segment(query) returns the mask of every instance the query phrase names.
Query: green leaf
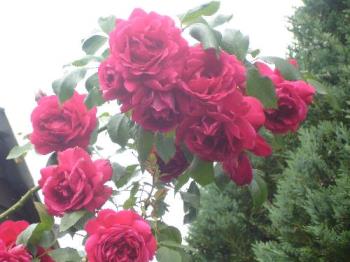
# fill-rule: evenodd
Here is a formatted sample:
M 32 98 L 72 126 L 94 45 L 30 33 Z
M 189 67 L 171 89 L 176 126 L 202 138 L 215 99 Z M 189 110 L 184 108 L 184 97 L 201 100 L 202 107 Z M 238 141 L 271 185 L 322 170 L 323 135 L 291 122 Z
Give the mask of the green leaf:
M 120 113 L 115 115 L 111 117 L 107 125 L 107 131 L 110 137 L 112 142 L 119 144 L 121 147 L 125 147 L 130 137 L 130 132 L 129 134 L 130 126 L 130 121 L 128 117 L 124 114 Z
M 197 209 L 200 207 L 200 199 L 199 195 L 197 195 L 192 193 L 184 192 L 180 192 L 180 194 L 184 202 L 188 203 L 193 207 Z
M 275 65 L 277 69 L 278 69 L 285 79 L 290 80 L 300 80 L 301 78 L 300 72 L 291 64 L 287 60 L 277 57 L 261 57 L 262 60 Z
M 256 49 L 254 50 L 253 50 L 249 52 L 250 54 L 253 58 L 257 57 L 260 53 L 261 52 L 260 49 Z
M 133 196 L 131 197 L 130 197 L 125 201 L 123 205 L 123 209 L 125 209 L 126 210 L 131 208 L 135 206 L 137 198 Z
M 138 154 L 138 158 L 141 165 L 142 170 L 143 169 L 145 163 L 148 158 L 153 146 L 154 142 L 154 135 L 152 132 L 145 130 L 141 127 L 139 127 L 138 130 L 136 140 L 136 145 Z
M 191 9 L 185 14 L 184 15 L 180 15 L 180 19 L 181 23 L 183 26 L 187 26 L 194 23 L 192 22 L 195 21 L 202 16 L 210 16 L 216 13 L 218 10 L 220 6 L 220 2 L 218 1 L 212 1 L 210 2 L 202 5 L 195 8 Z
M 179 176 L 176 180 L 175 188 L 174 190 L 176 194 L 182 187 L 184 185 L 189 181 L 190 176 L 191 175 L 187 172 Z
M 25 246 L 27 246 L 30 242 L 31 244 L 31 240 L 34 235 L 37 228 L 39 224 L 40 223 L 35 223 L 30 225 L 23 231 L 18 235 L 16 242 L 17 245 L 22 244 Z
M 106 48 L 102 53 L 101 55 L 103 59 L 107 59 L 110 54 L 110 52 L 109 48 Z
M 312 85 L 316 89 L 317 93 L 323 95 L 327 95 L 327 90 L 326 86 L 325 86 L 321 83 L 316 80 L 312 79 L 307 79 L 307 82 Z
M 90 63 L 91 62 L 98 62 L 102 61 L 102 58 L 98 56 L 90 55 L 88 55 L 72 62 L 72 66 L 73 65 L 77 67 L 81 67 L 86 65 Z
M 176 152 L 176 148 L 174 142 L 174 138 L 165 136 L 163 134 L 159 133 L 157 133 L 155 137 L 155 144 L 157 153 L 164 162 L 166 163 L 174 156 Z
M 61 248 L 53 250 L 48 253 L 51 258 L 56 262 L 74 262 L 81 261 L 82 259 L 79 254 L 78 251 L 72 248 L 66 247 L 68 248 Z
M 45 227 L 46 230 L 51 229 L 54 224 L 54 218 L 50 215 L 48 213 L 46 207 L 42 203 L 38 202 L 34 202 L 34 205 L 38 213 L 40 219 L 40 223 L 45 225 L 46 229 Z
M 33 149 L 33 145 L 29 142 L 27 142 L 27 143 L 21 146 L 14 146 L 10 151 L 6 159 L 8 160 L 13 159 L 14 159 L 25 156 L 27 153 L 29 151 Z
M 90 138 L 89 144 L 92 145 L 96 143 L 98 138 L 99 132 L 99 121 L 97 121 L 96 126 L 93 132 L 91 133 Z
M 118 187 L 116 188 L 120 188 L 127 184 L 130 180 L 136 173 L 137 172 L 135 172 L 138 166 L 139 165 L 131 165 L 127 167 L 126 168 L 117 163 L 112 163 L 113 173 L 112 179 L 115 184 Z
M 219 189 L 224 190 L 226 186 L 230 183 L 230 180 L 228 176 L 226 175 L 225 174 L 222 168 L 222 167 L 221 163 L 217 163 L 214 168 L 214 180 L 216 185 Z
M 198 214 L 198 210 L 200 206 L 200 193 L 199 189 L 194 181 L 192 181 L 186 193 L 182 192 L 181 191 L 181 196 L 183 200 L 185 216 L 184 217 L 184 224 L 190 223 L 196 218 Z
M 102 96 L 102 94 L 99 88 L 97 87 L 93 87 L 89 92 L 84 101 L 84 102 L 88 109 L 90 109 L 96 106 L 101 106 L 105 102 Z
M 84 78 L 86 73 L 86 69 L 84 68 L 79 68 L 65 75 L 62 79 L 54 81 L 52 86 L 55 93 L 58 97 L 61 104 L 62 103 L 69 99 L 73 96 L 75 87 L 76 87 L 79 82 L 80 81 Z
M 247 95 L 255 97 L 261 101 L 265 108 L 277 108 L 277 99 L 275 91 L 275 89 L 272 82 L 269 78 L 261 76 L 256 68 L 252 68 L 248 70 L 247 89 Z
M 213 163 L 202 160 L 197 156 L 194 156 L 194 157 L 186 173 L 189 173 L 190 177 L 191 177 L 202 186 L 206 186 L 214 181 L 214 174 Z
M 223 49 L 229 53 L 234 55 L 240 60 L 244 60 L 247 54 L 249 47 L 249 37 L 244 35 L 238 30 L 230 29 L 226 29 L 222 38 L 221 45 Z
M 213 20 L 209 22 L 209 26 L 213 28 L 214 28 L 230 21 L 233 17 L 232 13 L 231 15 L 226 15 L 220 14 L 216 16 Z
M 45 232 L 51 230 L 53 225 L 54 225 L 54 221 L 53 217 L 48 214 L 44 205 L 40 204 L 42 203 L 34 202 L 35 206 L 38 212 L 41 221 L 42 222 L 29 225 L 17 238 L 16 244 L 22 244 L 26 246 L 32 245 L 36 246 L 35 245 L 40 242 Z
M 175 227 L 171 226 L 167 226 L 163 228 L 162 228 L 159 230 L 158 239 L 159 242 L 168 241 L 172 241 L 178 244 L 181 244 L 182 240 L 181 232 Z
M 252 197 L 254 206 L 256 208 L 260 208 L 267 199 L 268 195 L 268 191 L 267 186 L 263 178 L 259 175 L 257 171 L 255 169 L 253 180 L 249 186 L 250 187 L 248 187 Z
M 189 207 L 188 213 L 187 211 L 186 213 L 183 220 L 183 224 L 187 224 L 191 223 L 196 219 L 198 214 L 198 210 L 192 207 Z
M 125 201 L 123 205 L 123 209 L 129 209 L 135 206 L 137 198 L 135 197 L 138 191 L 140 186 L 138 182 L 134 182 L 133 185 L 132 189 L 130 190 L 130 194 L 129 198 Z
M 167 262 L 171 261 L 172 262 L 182 262 L 181 255 L 179 252 L 169 248 L 165 247 L 161 247 L 157 250 L 157 254 L 156 257 L 158 262 Z
M 82 48 L 85 53 L 89 55 L 93 55 L 94 54 L 106 43 L 108 38 L 104 36 L 100 35 L 93 35 L 85 40 L 83 43 Z
M 98 74 L 97 72 L 93 74 L 86 79 L 85 83 L 85 87 L 87 91 L 89 91 L 93 89 L 95 87 L 99 88 L 99 83 Z
M 65 213 L 65 214 L 61 220 L 60 227 L 60 232 L 62 232 L 66 231 L 75 225 L 82 217 L 88 213 L 88 211 L 84 210 L 80 210 L 75 212 Z
M 38 246 L 42 247 L 46 249 L 50 248 L 51 247 L 56 243 L 58 235 L 58 230 L 50 229 L 52 230 L 48 230 L 44 231 L 41 237 L 39 243 L 38 241 Z
M 220 41 L 221 39 L 221 35 L 219 32 L 212 29 L 207 25 L 202 23 L 195 23 L 197 24 L 193 24 L 190 28 L 190 35 L 201 43 L 203 47 L 204 50 L 209 49 L 214 48 L 212 49 L 218 50 Z
M 114 15 L 109 15 L 111 16 L 104 17 L 100 17 L 98 20 L 99 25 L 102 30 L 107 34 L 108 34 L 113 30 L 115 26 L 116 18 Z

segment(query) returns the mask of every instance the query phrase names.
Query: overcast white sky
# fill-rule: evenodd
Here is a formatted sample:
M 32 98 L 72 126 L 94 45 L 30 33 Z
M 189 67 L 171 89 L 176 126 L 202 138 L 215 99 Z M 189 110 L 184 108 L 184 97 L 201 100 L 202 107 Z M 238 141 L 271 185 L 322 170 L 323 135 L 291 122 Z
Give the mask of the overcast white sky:
M 31 129 L 30 120 L 30 114 L 35 105 L 34 96 L 36 90 L 41 89 L 51 93 L 51 82 L 62 75 L 62 66 L 78 58 L 83 57 L 83 53 L 80 48 L 82 39 L 90 34 L 97 25 L 98 17 L 113 14 L 121 18 L 126 18 L 135 7 L 141 7 L 148 11 L 155 11 L 162 14 L 170 15 L 176 19 L 176 15 L 184 12 L 188 9 L 207 2 L 203 0 L 130 0 L 126 1 L 116 0 L 58 0 L 54 1 L 40 0 L 12 0 L 10 1 L 0 1 L 0 31 L 1 35 L 0 44 L 1 57 L 0 62 L 0 107 L 4 107 L 15 133 L 30 133 Z M 260 48 L 264 55 L 285 56 L 287 45 L 291 43 L 292 36 L 287 30 L 287 17 L 294 13 L 293 7 L 301 5 L 301 0 L 221 0 L 221 13 L 234 15 L 230 25 L 250 36 L 251 48 Z M 31 154 L 27 158 L 27 162 L 36 180 L 39 176 L 39 170 L 45 163 L 45 158 Z M 170 223 L 181 226 L 182 214 L 178 211 L 182 209 L 181 204 L 173 204 Z

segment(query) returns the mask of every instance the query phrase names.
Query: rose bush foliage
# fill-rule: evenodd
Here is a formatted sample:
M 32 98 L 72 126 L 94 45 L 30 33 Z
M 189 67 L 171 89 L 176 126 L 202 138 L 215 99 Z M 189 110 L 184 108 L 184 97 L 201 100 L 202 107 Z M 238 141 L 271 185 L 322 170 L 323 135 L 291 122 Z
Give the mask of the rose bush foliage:
M 263 177 L 259 177 L 259 183 L 253 180 L 259 175 L 254 171 L 250 161 L 250 154 L 265 158 L 273 153 L 273 135 L 295 132 L 307 115 L 308 107 L 312 102 L 316 90 L 301 78 L 296 61 L 273 58 L 255 57 L 257 52 L 250 52 L 249 45 L 242 33 L 228 30 L 223 33 L 215 27 L 228 21 L 216 18 L 212 22 L 203 17 L 213 15 L 219 9 L 219 3 L 214 1 L 191 10 L 180 16 L 181 28 L 168 16 L 136 9 L 124 20 L 112 16 L 99 19 L 101 32 L 84 40 L 82 47 L 87 56 L 72 63 L 71 71 L 53 84 L 54 95 L 41 94 L 37 99 L 37 105 L 31 116 L 34 131 L 28 136 L 37 153 L 44 155 L 51 153 L 47 166 L 42 168 L 39 184 L 43 194 L 45 206 L 37 206 L 41 222 L 30 226 L 25 222 L 5 222 L 0 226 L 8 230 L 11 241 L 0 231 L 0 261 L 28 261 L 39 254 L 40 261 L 49 261 L 67 257 L 73 261 L 82 259 L 81 253 L 69 248 L 54 249 L 57 237 L 69 233 L 74 235 L 80 230 L 85 230 L 85 256 L 90 262 L 109 261 L 150 261 L 156 256 L 159 261 L 187 261 L 185 249 L 179 230 L 166 224 L 163 217 L 168 207 L 166 200 L 169 191 L 179 192 L 184 202 L 184 224 L 194 220 L 201 202 L 198 185 L 233 182 L 239 186 L 254 184 L 254 188 L 247 186 L 251 191 L 254 202 L 264 203 L 264 199 L 255 201 L 264 189 Z M 108 134 L 110 141 L 119 145 L 117 152 L 112 155 L 105 155 L 99 134 Z M 136 163 L 126 166 L 122 164 L 122 158 L 115 160 L 124 150 L 137 156 Z M 197 44 L 190 46 L 182 32 L 188 28 L 191 36 L 198 40 Z M 79 93 L 73 89 L 84 79 L 87 94 Z M 112 114 L 103 110 L 105 101 L 114 109 Z M 52 216 L 61 217 L 60 224 L 55 226 Z M 10 223 L 14 225 L 10 231 L 7 227 Z M 139 175 L 146 171 L 149 175 Z

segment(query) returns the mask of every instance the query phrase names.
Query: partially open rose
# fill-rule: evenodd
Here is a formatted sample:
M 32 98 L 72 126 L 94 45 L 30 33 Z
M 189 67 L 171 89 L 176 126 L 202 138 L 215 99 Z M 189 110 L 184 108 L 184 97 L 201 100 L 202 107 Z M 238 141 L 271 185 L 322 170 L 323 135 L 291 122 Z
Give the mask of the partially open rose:
M 81 148 L 75 147 L 58 153 L 58 165 L 51 166 L 41 169 L 41 178 L 38 183 L 42 189 L 45 204 L 50 214 L 61 216 L 66 212 L 70 212 L 83 209 L 93 212 L 104 204 L 112 193 L 112 189 L 104 185 L 112 176 L 112 168 L 108 160 L 100 160 L 92 161 L 89 155 Z

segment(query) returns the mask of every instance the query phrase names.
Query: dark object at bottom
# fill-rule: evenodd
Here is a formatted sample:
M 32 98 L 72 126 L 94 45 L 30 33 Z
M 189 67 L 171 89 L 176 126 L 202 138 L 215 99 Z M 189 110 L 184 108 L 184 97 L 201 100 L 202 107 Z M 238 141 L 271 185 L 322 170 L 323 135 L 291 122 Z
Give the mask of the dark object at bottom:
M 17 161 L 11 160 L 5 160 L 9 152 L 17 143 L 4 111 L 1 107 L 0 110 L 0 214 L 6 210 L 19 200 L 28 190 L 34 186 L 32 177 L 24 160 Z M 8 219 L 17 220 L 25 220 L 31 223 L 38 222 L 38 216 L 32 201 L 38 201 L 38 196 L 34 195 L 33 199 L 24 204 L 21 209 L 11 215 Z

